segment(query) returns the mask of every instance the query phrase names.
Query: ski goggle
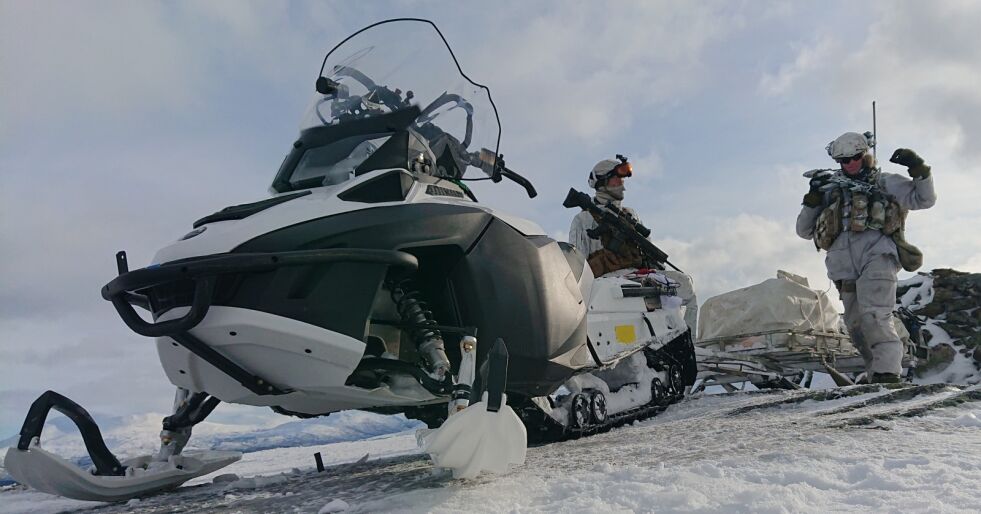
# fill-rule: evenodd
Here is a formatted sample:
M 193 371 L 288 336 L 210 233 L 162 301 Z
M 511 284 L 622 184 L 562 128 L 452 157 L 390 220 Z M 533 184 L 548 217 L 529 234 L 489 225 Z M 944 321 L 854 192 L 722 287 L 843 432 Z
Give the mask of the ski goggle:
M 865 152 L 861 152 L 853 156 L 835 159 L 839 164 L 847 164 L 854 161 L 862 158 L 865 154 Z
M 632 167 L 631 163 L 627 162 L 621 162 L 608 173 L 607 172 L 607 177 L 612 177 L 617 176 L 623 178 L 632 177 Z

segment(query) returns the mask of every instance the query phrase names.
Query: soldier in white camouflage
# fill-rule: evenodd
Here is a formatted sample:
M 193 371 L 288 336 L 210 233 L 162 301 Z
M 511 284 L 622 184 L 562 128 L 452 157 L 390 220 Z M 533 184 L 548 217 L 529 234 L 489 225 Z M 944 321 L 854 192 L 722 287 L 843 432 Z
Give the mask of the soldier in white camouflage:
M 568 241 L 587 257 L 595 276 L 626 269 L 633 269 L 640 266 L 641 255 L 621 255 L 605 249 L 601 238 L 592 238 L 586 233 L 598 225 L 592 214 L 584 210 L 576 215 L 571 223 Z M 610 204 L 620 209 L 635 220 L 640 221 L 635 211 L 631 208 L 622 206 L 625 191 L 624 180 L 632 176 L 633 167 L 622 156 L 618 156 L 618 160 L 607 159 L 599 161 L 588 175 L 588 185 L 596 191 L 592 201 L 599 206 Z M 662 270 L 663 274 L 679 284 L 677 293 L 686 309 L 684 319 L 694 335 L 696 331 L 698 305 L 691 276 L 676 270 Z
M 937 201 L 930 167 L 911 149 L 897 149 L 889 161 L 906 167 L 910 178 L 880 171 L 870 148 L 872 135 L 847 132 L 827 145 L 828 154 L 840 165 L 840 169 L 811 171 L 810 191 L 804 196 L 802 209 L 797 219 L 796 230 L 800 237 L 813 240 L 817 248 L 827 251 L 826 262 L 829 277 L 837 287 L 845 308 L 845 322 L 853 342 L 864 358 L 869 382 L 899 382 L 902 370 L 903 345 L 894 327 L 892 318 L 896 300 L 897 273 L 901 267 L 912 272 L 922 264 L 922 254 L 905 240 L 904 228 L 907 211 L 930 208 Z

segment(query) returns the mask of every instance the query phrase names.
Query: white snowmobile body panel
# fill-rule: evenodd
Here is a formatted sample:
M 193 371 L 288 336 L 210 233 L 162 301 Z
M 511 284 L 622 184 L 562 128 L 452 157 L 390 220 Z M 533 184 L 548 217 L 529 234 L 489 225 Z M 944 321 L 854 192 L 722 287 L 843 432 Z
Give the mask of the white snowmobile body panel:
M 190 331 L 192 335 L 208 342 L 209 346 L 280 388 L 294 391 L 284 395 L 257 395 L 221 371 L 167 337 L 157 338 L 158 355 L 169 380 L 175 385 L 193 391 L 205 391 L 225 402 L 262 406 L 280 406 L 288 410 L 312 414 L 318 414 L 353 408 L 388 405 L 418 404 L 432 401 L 436 398 L 413 381 L 394 381 L 390 386 L 369 390 L 343 385 L 363 356 L 365 344 L 348 336 L 288 318 L 253 310 L 232 307 L 214 306 L 202 322 Z M 170 310 L 159 318 L 165 320 L 180 317 L 186 308 Z
M 464 197 L 460 198 L 427 194 L 428 186 L 438 184 L 439 188 L 462 192 L 455 184 L 447 181 L 411 174 L 403 169 L 384 169 L 369 172 L 341 184 L 308 189 L 311 193 L 262 210 L 242 219 L 211 222 L 201 226 L 207 228 L 195 236 L 177 241 L 157 251 L 151 264 L 160 264 L 186 258 L 230 252 L 240 245 L 259 236 L 293 225 L 324 217 L 366 209 L 405 204 L 438 203 L 464 205 L 485 211 L 511 226 L 526 236 L 544 235 L 542 228 L 534 222 L 502 213 Z M 401 172 L 414 181 L 404 201 L 393 202 L 367 203 L 340 200 L 337 195 L 392 171 Z M 291 192 L 274 196 L 287 196 L 297 192 Z
M 610 365 L 648 346 L 652 346 L 656 349 L 684 333 L 687 328 L 683 320 L 683 309 L 673 297 L 662 296 L 661 301 L 662 307 L 649 312 L 643 297 L 623 297 L 622 285 L 637 285 L 632 281 L 618 276 L 605 276 L 593 280 L 591 289 L 587 327 L 589 343 L 603 365 Z
M 20 450 L 15 447 L 8 450 L 4 462 L 4 467 L 17 481 L 41 491 L 79 500 L 98 501 L 118 501 L 175 488 L 191 479 L 211 473 L 241 459 L 241 453 L 222 451 L 189 451 L 173 457 L 167 462 L 152 463 L 152 456 L 146 455 L 123 461 L 123 465 L 127 466 L 126 476 L 101 476 L 95 475 L 56 455 L 46 451 L 35 443 L 27 450 Z

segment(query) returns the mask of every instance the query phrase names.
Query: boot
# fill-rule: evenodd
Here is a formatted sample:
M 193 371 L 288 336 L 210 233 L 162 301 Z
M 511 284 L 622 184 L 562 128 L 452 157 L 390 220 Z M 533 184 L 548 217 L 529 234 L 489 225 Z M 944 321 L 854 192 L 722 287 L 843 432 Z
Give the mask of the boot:
M 868 383 L 900 383 L 901 379 L 898 374 L 886 373 L 873 373 Z

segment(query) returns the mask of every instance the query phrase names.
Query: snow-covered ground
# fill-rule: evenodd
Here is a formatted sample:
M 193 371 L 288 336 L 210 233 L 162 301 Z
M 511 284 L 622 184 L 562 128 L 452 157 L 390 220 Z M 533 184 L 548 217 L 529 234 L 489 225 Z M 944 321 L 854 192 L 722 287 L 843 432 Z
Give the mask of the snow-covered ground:
M 702 396 L 673 406 L 656 418 L 583 439 L 529 449 L 527 463 L 507 476 L 483 476 L 474 480 L 455 480 L 445 471 L 433 470 L 427 458 L 418 454 L 412 430 L 364 440 L 256 451 L 217 474 L 235 473 L 239 479 L 214 485 L 208 476 L 180 490 L 125 504 L 96 504 L 66 500 L 16 487 L 0 489 L 0 512 L 49 512 L 86 508 L 96 512 L 179 512 L 231 509 L 237 512 L 318 512 L 327 505 L 354 512 L 402 511 L 411 512 L 689 512 L 912 511 L 977 512 L 981 498 L 981 389 L 939 385 L 907 386 L 897 390 L 868 385 L 836 390 L 757 392 Z M 316 473 L 312 453 L 321 451 L 330 467 L 323 473 Z

